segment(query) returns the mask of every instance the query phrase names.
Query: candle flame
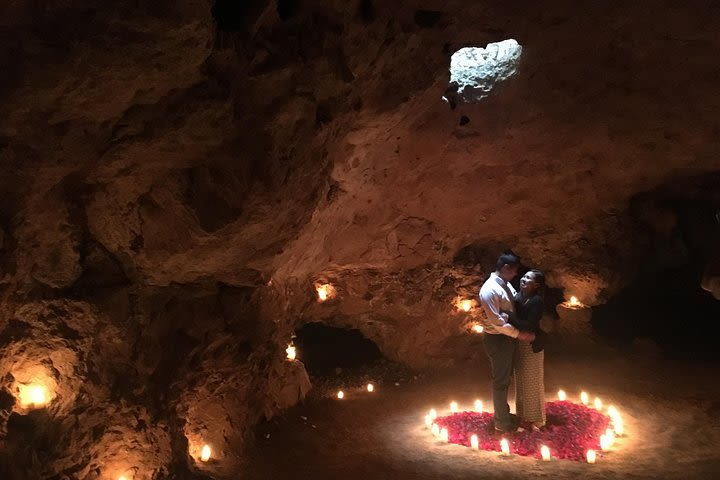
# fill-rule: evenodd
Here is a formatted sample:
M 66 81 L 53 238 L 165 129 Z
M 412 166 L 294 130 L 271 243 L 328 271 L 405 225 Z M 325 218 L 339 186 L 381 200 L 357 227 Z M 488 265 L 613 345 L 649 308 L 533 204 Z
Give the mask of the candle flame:
M 437 413 L 435 409 L 433 408 L 429 410 L 429 415 L 433 421 L 434 420 L 437 418 Z
M 204 462 L 206 462 L 210 459 L 212 451 L 209 445 L 205 444 L 202 448 L 201 453 L 200 460 Z
M 323 284 L 316 286 L 316 289 L 319 301 L 323 302 L 323 301 L 327 300 L 328 296 L 329 285 L 327 284 Z
M 618 436 L 622 436 L 624 431 L 624 426 L 622 421 L 621 418 L 617 417 L 618 418 L 613 419 L 613 428 L 615 432 Z
M 345 395 L 343 391 L 341 390 L 337 392 L 337 398 L 339 399 L 343 399 Z
M 457 402 L 453 401 L 450 404 L 450 410 L 452 413 L 456 413 L 458 410 L 458 406 Z
M 434 423 L 433 423 L 431 427 L 431 431 L 432 433 L 435 437 L 439 437 L 440 435 L 440 429 L 438 425 Z
M 25 408 L 31 407 L 36 408 L 42 407 L 48 402 L 49 392 L 47 387 L 42 384 L 18 384 L 18 388 L 19 392 L 18 397 L 21 406 Z
M 291 344 L 286 348 L 287 358 L 292 361 L 296 359 L 296 347 Z
M 430 415 L 425 415 L 424 419 L 426 427 L 430 428 L 432 426 L 433 422 L 433 420 Z
M 596 461 L 596 453 L 594 450 L 590 449 L 591 450 L 588 450 L 586 455 L 587 463 L 592 464 L 594 464 Z
M 598 397 L 597 396 L 594 400 L 594 403 L 595 409 L 600 410 L 602 410 L 602 402 L 600 398 Z
M 587 393 L 583 391 L 582 391 L 580 395 L 581 403 L 585 405 L 587 405 L 589 402 L 589 397 Z
M 541 445 L 541 456 L 543 461 L 549 461 L 551 460 L 551 456 L 549 448 L 545 445 Z
M 482 333 L 483 331 L 484 330 L 482 325 L 477 324 L 472 327 L 472 330 L 477 333 Z
M 480 400 L 475 400 L 474 405 L 475 403 L 475 411 L 478 412 L 482 412 L 483 410 L 483 402 Z
M 567 398 L 566 392 L 562 389 L 558 391 L 558 399 L 561 401 L 565 401 Z
M 610 439 L 606 434 L 602 434 L 600 437 L 600 446 L 601 450 L 606 451 L 609 449 L 611 444 Z
M 461 309 L 466 312 L 469 312 L 472 307 L 472 301 L 470 300 L 462 300 L 460 303 Z
M 615 406 L 611 405 L 608 408 L 608 415 L 612 418 L 614 419 L 614 417 L 619 416 L 618 410 L 617 410 Z
M 569 301 L 569 305 L 572 306 L 578 306 L 579 304 L 577 297 L 573 296 L 571 296 Z
M 507 440 L 508 439 L 502 438 L 500 442 L 501 448 L 501 453 L 506 456 L 510 454 L 509 444 Z
M 373 391 L 374 393 L 374 385 L 371 383 L 370 382 L 367 386 L 367 391 L 372 393 Z
M 448 443 L 449 441 L 449 433 L 447 429 L 446 428 L 442 428 L 440 431 L 440 439 L 444 442 Z
M 477 436 L 478 435 L 473 434 L 470 439 L 470 444 L 472 449 L 479 450 L 479 440 Z

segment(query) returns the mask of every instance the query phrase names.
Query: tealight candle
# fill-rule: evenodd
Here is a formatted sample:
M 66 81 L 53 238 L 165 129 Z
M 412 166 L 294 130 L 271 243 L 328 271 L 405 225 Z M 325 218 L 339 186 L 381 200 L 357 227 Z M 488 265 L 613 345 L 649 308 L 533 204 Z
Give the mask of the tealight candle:
M 288 360 L 292 360 L 291 361 L 296 359 L 296 347 L 291 344 L 286 348 L 286 351 Z
M 618 417 L 614 419 L 613 420 L 613 428 L 615 432 L 618 436 L 622 436 L 624 431 L 624 426 L 622 420 Z
M 449 433 L 447 429 L 446 428 L 442 428 L 440 431 L 440 439 L 444 442 L 449 442 Z
M 600 398 L 598 397 L 597 396 L 594 400 L 594 403 L 595 409 L 600 410 L 602 410 L 602 402 Z
M 545 445 L 541 445 L 541 456 L 543 461 L 549 461 L 551 460 L 551 456 L 549 448 Z
M 437 417 L 437 413 L 435 409 L 433 408 L 429 410 L 429 415 L 432 420 L 435 420 Z
M 469 312 L 472 307 L 472 301 L 470 300 L 462 300 L 460 304 L 463 311 L 468 312 Z
M 600 447 L 602 451 L 607 451 L 610 447 L 610 441 L 609 437 L 605 434 L 600 435 Z
M 565 401 L 567 398 L 566 392 L 562 389 L 558 391 L 558 399 L 561 401 Z
M 343 391 L 341 390 L 337 392 L 337 398 L 339 399 L 343 399 L 345 395 Z
M 473 434 L 470 439 L 470 444 L 472 449 L 477 450 L 479 450 L 479 440 L 477 436 L 478 435 Z
M 327 300 L 328 296 L 329 285 L 328 284 L 324 284 L 322 285 L 318 285 L 316 288 L 317 293 L 319 301 L 323 302 L 323 301 Z
M 372 393 L 373 391 L 374 393 L 374 385 L 371 383 L 370 382 L 367 386 L 367 391 Z
M 433 420 L 430 415 L 425 415 L 424 419 L 426 427 L 430 428 L 433 423 Z
M 583 391 L 582 391 L 580 395 L 581 403 L 585 405 L 587 405 L 589 402 L 589 397 L 587 393 Z
M 206 462 L 210 459 L 212 451 L 209 445 L 205 444 L 202 448 L 201 451 L 200 461 Z
M 478 412 L 482 412 L 483 410 L 483 404 L 481 400 L 475 400 L 474 404 L 475 406 L 475 411 Z
M 509 456 L 510 454 L 509 444 L 507 440 L 508 439 L 502 438 L 500 443 L 501 447 L 501 454 L 504 456 Z
M 579 305 L 579 301 L 578 301 L 577 297 L 573 296 L 571 296 L 569 301 L 569 305 L 573 306 L 577 306 Z
M 472 330 L 477 333 L 483 333 L 483 329 L 484 330 L 482 325 L 477 324 L 472 327 Z
M 594 450 L 590 449 L 591 450 L 588 450 L 586 455 L 587 463 L 592 464 L 594 464 L 596 461 L 596 453 Z
M 458 410 L 458 406 L 457 402 L 453 401 L 450 404 L 450 410 L 452 413 L 456 413 Z
M 438 425 L 434 423 L 433 422 L 431 429 L 432 434 L 436 437 L 439 437 L 440 435 L 440 429 Z

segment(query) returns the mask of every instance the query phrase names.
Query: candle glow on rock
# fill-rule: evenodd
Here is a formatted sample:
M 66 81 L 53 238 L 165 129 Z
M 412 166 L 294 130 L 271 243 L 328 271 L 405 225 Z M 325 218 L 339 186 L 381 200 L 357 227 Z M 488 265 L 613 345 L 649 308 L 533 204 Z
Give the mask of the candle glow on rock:
M 580 399 L 582 404 L 587 405 L 589 402 L 589 398 L 588 394 L 584 391 L 582 391 L 580 395 Z
M 209 445 L 205 444 L 202 448 L 201 453 L 200 460 L 204 462 L 210 461 L 209 460 L 211 456 L 212 452 L 212 451 Z
M 596 461 L 596 451 L 591 449 L 587 451 L 586 457 L 587 463 L 592 464 L 594 464 Z
M 472 449 L 477 450 L 479 450 L 479 440 L 477 436 L 478 435 L 473 434 L 470 439 L 470 444 Z
M 541 457 L 543 461 L 549 461 L 551 460 L 551 456 L 549 448 L 545 445 L 541 445 Z
M 290 343 L 286 349 L 287 357 L 287 359 L 292 361 L 296 359 L 296 347 L 291 344 Z
M 38 408 L 45 406 L 48 402 L 49 392 L 47 386 L 40 384 L 31 384 L 27 385 L 23 384 L 18 384 L 18 398 L 21 406 L 25 408 L 31 407 Z
M 562 389 L 558 391 L 558 399 L 561 401 L 565 401 L 567 398 L 566 392 Z
M 450 410 L 452 413 L 456 413 L 458 410 L 458 406 L 457 402 L 453 401 L 450 404 Z
M 503 438 L 502 438 L 500 442 L 501 448 L 501 455 L 506 456 L 510 455 L 509 443 L 508 443 L 507 439 Z
M 480 400 L 475 400 L 474 404 L 475 406 L 475 411 L 478 412 L 482 412 L 483 410 L 483 402 Z

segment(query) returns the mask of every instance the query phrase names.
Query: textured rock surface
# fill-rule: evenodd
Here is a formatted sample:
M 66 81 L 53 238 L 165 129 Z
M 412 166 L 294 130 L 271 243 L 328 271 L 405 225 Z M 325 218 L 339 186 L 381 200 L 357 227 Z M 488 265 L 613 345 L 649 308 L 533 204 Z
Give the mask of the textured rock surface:
M 720 67 L 709 54 L 720 49 L 716 28 L 720 13 L 712 1 L 667 2 L 650 18 L 642 6 L 593 2 L 515 5 L 501 1 L 302 2 L 279 11 L 275 2 L 216 2 L 185 0 L 174 2 L 10 2 L 0 7 L 0 57 L 7 73 L 0 80 L 0 282 L 1 446 L 3 478 L 113 478 L 128 468 L 136 478 L 161 478 L 169 472 L 201 472 L 228 479 L 243 461 L 248 427 L 301 399 L 310 385 L 300 363 L 286 362 L 284 350 L 295 329 L 308 320 L 357 328 L 378 344 L 386 356 L 419 367 L 450 363 L 463 353 L 463 326 L 474 314 L 457 313 L 453 300 L 473 297 L 499 250 L 509 247 L 547 272 L 550 286 L 591 306 L 608 299 L 631 279 L 641 258 L 666 262 L 687 247 L 676 212 L 658 200 L 665 191 L 717 208 L 720 104 L 716 93 Z M 440 99 L 448 85 L 450 56 L 461 47 L 485 45 L 515 37 L 524 48 L 518 71 L 481 102 L 451 109 Z M 40 365 L 57 385 L 57 396 L 46 410 L 21 412 L 15 402 L 15 385 L 27 364 Z M 336 284 L 338 297 L 318 304 L 312 284 L 321 280 Z M 220 461 L 198 462 L 192 456 L 200 442 L 210 442 Z M 694 245 L 708 245 L 700 233 Z

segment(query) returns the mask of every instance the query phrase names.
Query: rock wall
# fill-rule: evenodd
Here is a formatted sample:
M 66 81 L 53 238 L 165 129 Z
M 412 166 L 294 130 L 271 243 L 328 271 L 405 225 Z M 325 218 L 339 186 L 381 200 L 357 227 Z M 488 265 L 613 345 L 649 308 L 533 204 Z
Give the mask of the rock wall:
M 0 367 L 0 452 L 3 478 L 161 478 L 184 471 L 231 479 L 243 461 L 249 426 L 299 401 L 310 386 L 302 365 L 283 358 L 293 331 L 309 320 L 357 328 L 378 344 L 386 356 L 420 368 L 446 364 L 467 353 L 464 324 L 474 318 L 452 305 L 457 298 L 472 298 L 500 249 L 511 248 L 529 264 L 546 270 L 551 287 L 591 305 L 607 300 L 633 276 L 642 247 L 631 200 L 681 176 L 695 179 L 720 170 L 717 82 L 720 69 L 712 54 L 720 47 L 715 31 L 720 11 L 712 1 L 660 2 L 649 17 L 644 6 L 591 2 L 358 1 L 232 2 L 203 0 L 112 2 L 15 2 L 0 6 L 0 54 L 6 73 L 0 80 Z M 462 47 L 486 44 L 516 38 L 523 51 L 516 74 L 498 85 L 481 102 L 450 105 L 441 99 L 448 88 L 450 56 Z M 29 411 L 18 406 L 18 385 L 41 374 L 55 395 L 47 408 Z M 339 295 L 319 304 L 312 285 L 332 281 Z M 213 459 L 205 464 L 197 459 L 201 442 L 213 445 Z

